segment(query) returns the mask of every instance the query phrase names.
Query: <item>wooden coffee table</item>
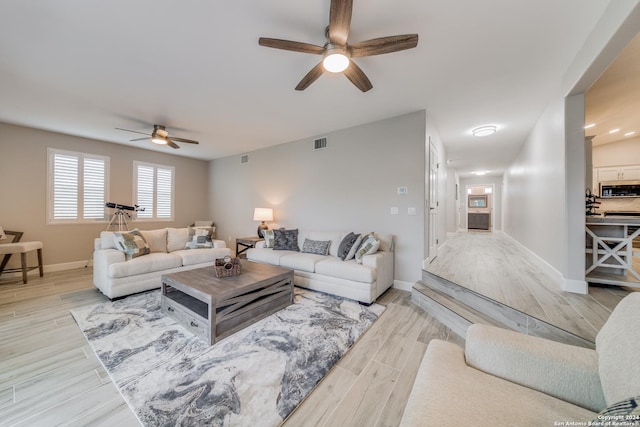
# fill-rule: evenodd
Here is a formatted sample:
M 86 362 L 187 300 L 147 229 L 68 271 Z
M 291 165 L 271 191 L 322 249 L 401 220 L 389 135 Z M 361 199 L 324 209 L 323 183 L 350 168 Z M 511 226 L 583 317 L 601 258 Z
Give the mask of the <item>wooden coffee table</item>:
M 241 265 L 241 274 L 236 276 L 217 278 L 213 266 L 163 275 L 162 282 L 161 308 L 163 312 L 212 345 L 217 341 L 293 303 L 293 270 L 242 260 Z

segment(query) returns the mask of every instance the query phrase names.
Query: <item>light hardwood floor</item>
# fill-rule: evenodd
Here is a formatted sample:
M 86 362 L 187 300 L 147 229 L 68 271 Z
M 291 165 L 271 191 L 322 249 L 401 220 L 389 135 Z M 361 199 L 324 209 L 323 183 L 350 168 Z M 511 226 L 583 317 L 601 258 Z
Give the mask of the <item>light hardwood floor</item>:
M 589 286 L 589 295 L 581 295 L 562 291 L 562 284 L 558 278 L 549 273 L 540 260 L 533 257 L 506 235 L 500 232 L 459 232 L 447 240 L 437 257 L 428 267 L 428 271 L 483 295 L 592 341 L 618 302 L 633 289 L 614 286 Z
M 91 268 L 47 274 L 42 278 L 30 275 L 29 284 L 23 285 L 19 279 L 0 278 L 0 426 L 135 426 L 139 424 L 86 342 L 82 334 L 69 313 L 69 309 L 108 300 L 93 288 Z M 393 426 L 398 425 L 419 365 L 428 343 L 434 337 L 463 344 L 463 340 L 412 303 L 408 292 L 391 289 L 378 301 L 388 308 L 383 314 L 309 396 L 285 422 L 284 426 Z

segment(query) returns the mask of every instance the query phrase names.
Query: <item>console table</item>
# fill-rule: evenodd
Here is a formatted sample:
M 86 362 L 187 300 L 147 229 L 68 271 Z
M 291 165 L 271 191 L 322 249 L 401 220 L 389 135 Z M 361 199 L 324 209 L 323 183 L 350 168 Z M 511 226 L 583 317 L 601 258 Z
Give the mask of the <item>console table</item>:
M 633 248 L 633 241 L 640 236 L 640 218 L 602 217 L 586 217 L 586 267 L 585 274 L 587 282 L 634 287 L 640 287 L 640 272 L 635 269 L 633 263 L 634 258 L 640 257 L 640 248 Z

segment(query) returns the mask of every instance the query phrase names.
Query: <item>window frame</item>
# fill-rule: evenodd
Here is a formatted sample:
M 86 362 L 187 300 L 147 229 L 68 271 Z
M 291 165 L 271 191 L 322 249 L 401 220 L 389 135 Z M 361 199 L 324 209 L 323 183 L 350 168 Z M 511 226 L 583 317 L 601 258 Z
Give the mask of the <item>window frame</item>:
M 49 225 L 72 224 L 105 223 L 107 222 L 106 212 L 104 206 L 109 198 L 110 188 L 109 189 L 110 175 L 110 157 L 95 154 L 79 152 L 48 147 L 47 152 L 47 191 L 46 214 L 46 223 Z M 56 205 L 55 201 L 56 193 L 55 185 L 56 165 L 56 155 L 75 157 L 78 162 L 78 168 L 76 172 L 77 187 L 76 192 L 76 214 L 75 218 L 56 218 Z M 87 187 L 85 177 L 85 160 L 98 160 L 103 162 L 104 173 L 102 191 L 103 189 L 102 213 L 102 217 L 85 217 L 85 202 L 87 194 Z
M 139 222 L 170 222 L 175 220 L 175 166 L 157 164 L 140 161 L 133 161 L 133 202 L 146 210 L 139 210 L 135 216 L 134 221 Z M 166 216 L 158 217 L 158 170 L 163 171 L 169 171 L 171 180 L 170 191 L 170 200 L 169 204 L 170 212 L 170 216 Z M 153 168 L 153 176 L 152 205 L 150 211 L 152 212 L 151 216 L 147 216 L 149 207 L 144 205 L 139 199 L 139 192 L 138 182 L 140 167 Z

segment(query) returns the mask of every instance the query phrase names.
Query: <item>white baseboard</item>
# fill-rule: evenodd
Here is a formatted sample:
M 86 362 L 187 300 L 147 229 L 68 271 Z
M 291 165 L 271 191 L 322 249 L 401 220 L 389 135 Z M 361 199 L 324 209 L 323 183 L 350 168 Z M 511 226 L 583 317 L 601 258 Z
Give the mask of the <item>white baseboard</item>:
M 407 291 L 411 291 L 414 283 L 410 282 L 402 281 L 398 280 L 394 280 L 393 286 L 392 287 L 399 290 Z
M 566 279 L 566 277 L 563 281 L 563 286 L 562 290 L 564 291 L 581 294 L 588 295 L 588 284 L 586 281 L 582 280 Z

